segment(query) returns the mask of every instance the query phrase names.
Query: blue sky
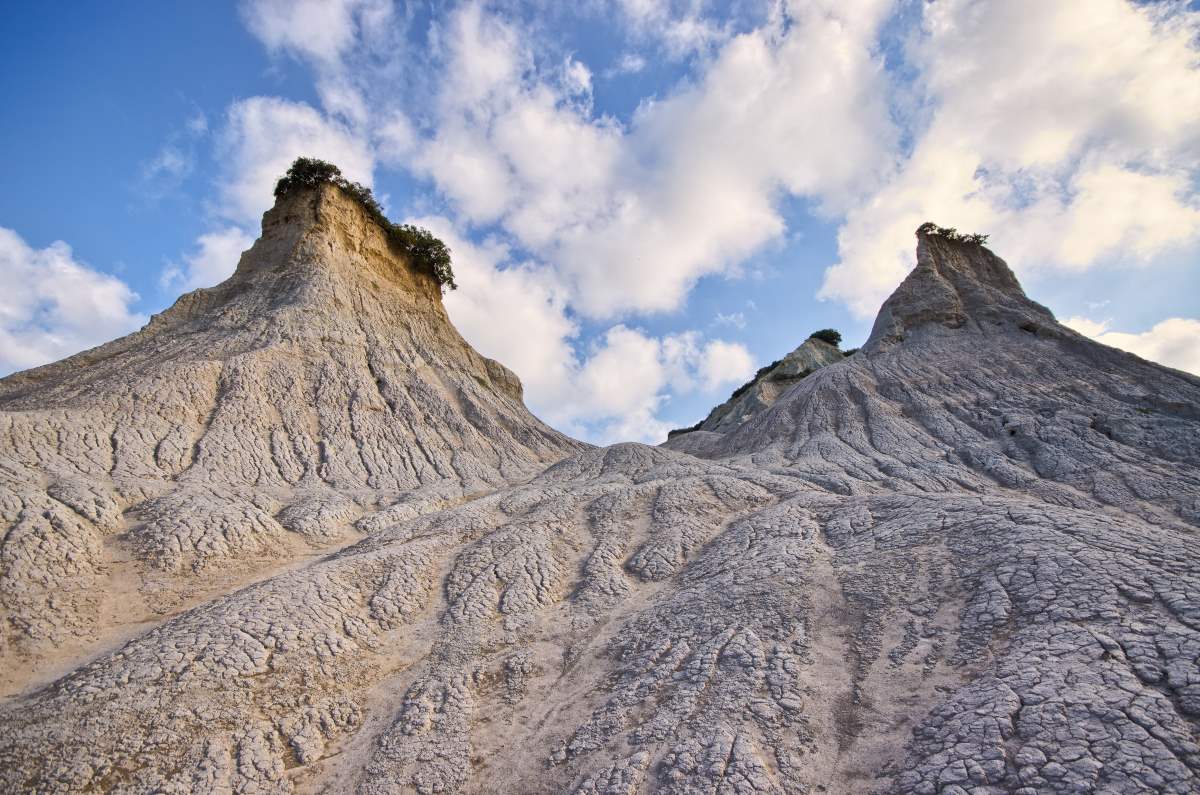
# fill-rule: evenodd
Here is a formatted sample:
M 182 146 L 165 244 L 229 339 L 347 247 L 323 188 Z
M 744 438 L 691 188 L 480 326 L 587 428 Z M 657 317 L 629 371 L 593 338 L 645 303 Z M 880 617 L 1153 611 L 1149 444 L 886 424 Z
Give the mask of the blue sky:
M 838 327 L 851 347 L 866 338 L 875 309 L 912 264 L 912 231 L 923 219 L 987 233 L 1033 295 L 1082 332 L 1177 367 L 1200 371 L 1200 196 L 1200 78 L 1195 5 L 1097 0 L 1058 3 L 877 0 L 707 3 L 700 0 L 586 0 L 580 3 L 393 3 L 386 0 L 249 0 L 239 3 L 115 3 L 60 12 L 44 4 L 16 4 L 0 33 L 0 144 L 6 154 L 5 190 L 0 192 L 0 275 L 11 288 L 0 300 L 0 372 L 24 369 L 126 333 L 188 289 L 217 283 L 254 238 L 274 180 L 297 154 L 325 157 L 374 188 L 395 220 L 420 220 L 452 243 L 461 289 L 446 300 L 453 320 L 475 346 L 519 372 L 531 407 L 551 423 L 592 441 L 660 440 L 667 428 L 692 424 L 763 363 L 783 355 L 817 328 Z

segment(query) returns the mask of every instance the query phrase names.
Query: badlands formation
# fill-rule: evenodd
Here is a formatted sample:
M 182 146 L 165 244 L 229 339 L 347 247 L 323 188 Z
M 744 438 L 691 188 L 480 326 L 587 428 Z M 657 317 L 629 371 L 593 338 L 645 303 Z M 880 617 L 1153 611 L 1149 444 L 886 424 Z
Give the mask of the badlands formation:
M 917 266 L 882 308 L 867 345 L 847 358 L 835 350 L 749 386 L 744 400 L 658 448 L 630 443 L 597 450 L 550 430 L 525 409 L 515 375 L 473 351 L 448 323 L 435 279 L 409 266 L 353 198 L 328 185 L 287 195 L 264 217 L 263 234 L 226 283 L 186 295 L 140 332 L 63 361 L 0 380 L 0 673 L 0 791 L 161 793 L 875 793 L 1200 792 L 1200 379 L 1088 341 L 1027 298 L 1006 264 L 981 245 L 927 232 L 917 235 Z

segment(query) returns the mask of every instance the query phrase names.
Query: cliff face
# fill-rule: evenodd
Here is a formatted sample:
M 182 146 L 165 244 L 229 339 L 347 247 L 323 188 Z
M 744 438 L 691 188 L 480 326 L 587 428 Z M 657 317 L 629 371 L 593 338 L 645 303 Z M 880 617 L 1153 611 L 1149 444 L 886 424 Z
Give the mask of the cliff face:
M 0 520 L 8 528 L 0 555 L 0 594 L 3 598 L 0 656 L 101 639 L 113 625 L 174 609 L 197 594 L 197 580 L 225 579 L 227 585 L 285 561 L 361 537 L 353 523 L 400 501 L 413 514 L 526 478 L 582 445 L 546 427 L 524 408 L 519 380 L 505 367 L 473 351 L 448 321 L 435 280 L 411 267 L 389 247 L 383 232 L 352 199 L 331 185 L 291 194 L 264 216 L 262 237 L 242 257 L 234 275 L 218 287 L 190 292 L 136 333 L 61 362 L 0 379 Z M 149 598 L 133 582 L 149 577 L 162 591 Z M 107 596 L 120 591 L 134 604 L 119 606 Z
M 65 676 L 0 707 L 0 783 L 7 790 L 475 792 L 1193 792 L 1200 788 L 1200 544 L 1200 380 L 1098 345 L 1058 325 L 1048 311 L 1028 299 L 1001 260 L 979 245 L 920 238 L 917 267 L 887 303 L 863 352 L 814 371 L 729 432 L 686 434 L 707 440 L 692 452 L 625 444 L 569 454 L 528 481 L 422 515 L 405 500 L 359 523 L 370 535 L 353 545 L 177 615 L 112 652 L 64 663 Z M 343 520 L 317 512 L 308 515 L 314 534 Z M 517 406 L 502 388 L 487 387 L 493 405 Z M 189 347 L 179 331 L 161 342 Z

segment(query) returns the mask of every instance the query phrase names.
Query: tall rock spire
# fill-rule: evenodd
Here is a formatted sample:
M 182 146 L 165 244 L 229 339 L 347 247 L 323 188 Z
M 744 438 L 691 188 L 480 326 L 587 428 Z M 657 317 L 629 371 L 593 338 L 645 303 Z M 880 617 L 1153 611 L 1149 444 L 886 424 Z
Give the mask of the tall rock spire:
M 982 244 L 937 233 L 937 227 L 925 225 L 917 233 L 917 266 L 883 304 L 864 349 L 871 351 L 886 347 L 923 328 L 937 327 L 955 329 L 970 326 L 978 331 L 997 325 L 1017 325 L 1034 329 L 1054 323 L 1052 312 L 1028 298 L 1007 264 Z
M 363 514 L 418 494 L 437 495 L 431 506 L 524 479 L 583 445 L 545 426 L 525 409 L 520 382 L 510 370 L 473 350 L 449 322 L 435 277 L 413 266 L 359 201 L 337 186 L 325 184 L 289 192 L 263 218 L 262 236 L 242 256 L 232 277 L 217 286 L 188 293 L 138 332 L 65 360 L 0 380 L 0 519 L 10 530 L 0 577 L 6 633 L 13 640 L 88 635 L 97 618 L 81 595 L 116 552 L 109 538 L 120 531 L 138 564 L 179 573 L 220 563 L 222 570 L 249 570 L 355 535 L 350 524 Z M 51 594 L 64 607 L 49 609 Z

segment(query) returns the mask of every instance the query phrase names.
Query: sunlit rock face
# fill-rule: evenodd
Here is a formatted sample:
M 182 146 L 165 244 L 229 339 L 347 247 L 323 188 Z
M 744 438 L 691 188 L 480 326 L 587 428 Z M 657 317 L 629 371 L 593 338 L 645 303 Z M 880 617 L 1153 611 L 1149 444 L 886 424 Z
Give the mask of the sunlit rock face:
M 262 237 L 227 284 L 191 295 L 133 337 L 3 382 L 7 670 L 37 662 L 49 672 L 14 685 L 0 715 L 0 789 L 16 791 L 228 792 L 837 793 L 1197 792 L 1200 779 L 1200 380 L 1094 343 L 1057 324 L 986 247 L 930 234 L 918 238 L 918 266 L 886 303 L 864 350 L 810 370 L 739 421 L 681 435 L 661 449 L 631 443 L 590 450 L 544 427 L 524 411 L 515 377 L 469 350 L 445 320 L 434 284 L 404 268 L 336 192 L 325 190 L 268 214 Z M 85 648 L 64 639 L 78 627 L 100 639 Z M 175 600 L 169 615 L 152 612 L 161 593 Z

